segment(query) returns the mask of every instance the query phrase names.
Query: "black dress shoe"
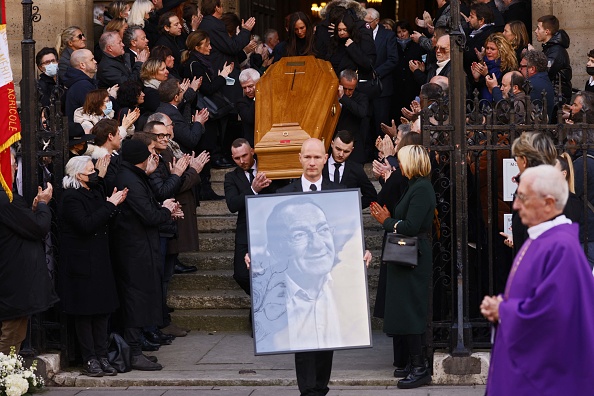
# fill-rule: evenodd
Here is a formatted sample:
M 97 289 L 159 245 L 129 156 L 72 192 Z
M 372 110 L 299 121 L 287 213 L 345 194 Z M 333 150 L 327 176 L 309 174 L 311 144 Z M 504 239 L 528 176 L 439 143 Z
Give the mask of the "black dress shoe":
M 82 374 L 92 377 L 102 377 L 105 375 L 102 369 L 98 360 L 96 359 L 91 359 L 85 363 L 83 367 Z
M 411 355 L 411 369 L 409 374 L 404 378 L 398 381 L 397 386 L 400 389 L 410 389 L 417 388 L 424 385 L 431 383 L 431 375 L 428 368 L 422 355 Z
M 227 159 L 223 158 L 220 158 L 212 162 L 212 167 L 216 169 L 225 169 L 230 168 L 234 166 L 233 163 L 229 162 Z
M 176 263 L 174 269 L 174 273 L 177 274 L 182 274 L 196 272 L 198 267 L 194 266 L 190 266 L 179 263 Z
M 151 361 L 141 354 L 142 355 L 131 356 L 131 367 L 133 370 L 148 371 L 157 371 L 162 369 L 164 367 L 160 364 Z
M 113 376 L 117 375 L 117 371 L 109 362 L 107 358 L 104 357 L 99 359 L 100 366 L 102 370 L 106 376 Z
M 201 201 L 209 201 L 224 200 L 225 198 L 226 197 L 217 194 L 211 189 L 208 189 L 201 191 L 200 198 Z
M 148 331 L 144 331 L 143 333 L 147 340 L 152 343 L 154 344 L 163 345 L 171 345 L 172 341 L 171 339 L 168 339 L 160 337 L 156 332 Z
M 157 363 L 158 362 L 158 358 L 155 356 L 149 355 L 145 355 L 143 354 L 144 357 L 150 361 L 154 363 Z
M 167 334 L 163 333 L 160 329 L 157 329 L 155 332 L 161 339 L 166 340 L 170 340 L 172 341 L 176 339 L 176 336 L 172 334 Z
M 151 342 L 143 335 L 141 335 L 140 340 L 139 339 L 141 346 L 142 351 L 152 352 L 157 351 L 159 350 L 160 346 L 160 344 Z
M 396 378 L 404 378 L 408 376 L 411 370 L 410 364 L 409 364 L 404 367 L 397 367 L 395 368 L 393 376 Z

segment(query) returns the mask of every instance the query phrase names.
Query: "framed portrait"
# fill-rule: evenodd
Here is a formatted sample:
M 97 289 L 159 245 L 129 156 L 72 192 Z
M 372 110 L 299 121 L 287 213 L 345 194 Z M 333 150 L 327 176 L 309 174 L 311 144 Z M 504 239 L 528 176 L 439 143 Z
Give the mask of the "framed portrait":
M 366 267 L 363 260 L 364 244 L 360 197 L 359 189 L 349 189 L 313 192 L 255 196 L 247 196 L 246 201 L 249 252 L 251 260 L 250 273 L 255 355 L 287 353 L 302 351 L 360 348 L 372 346 Z

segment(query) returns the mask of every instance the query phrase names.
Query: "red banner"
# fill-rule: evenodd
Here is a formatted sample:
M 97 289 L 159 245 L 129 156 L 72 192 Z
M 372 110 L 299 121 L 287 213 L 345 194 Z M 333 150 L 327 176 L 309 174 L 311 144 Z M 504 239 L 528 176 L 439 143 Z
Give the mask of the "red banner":
M 12 189 L 13 177 L 10 156 L 10 146 L 21 138 L 21 126 L 17 108 L 12 71 L 10 65 L 5 20 L 3 17 L 2 24 L 0 26 L 0 184 L 7 194 L 10 200 L 12 200 Z M 3 0 L 1 1 L 2 11 L 0 15 L 5 16 L 5 5 Z

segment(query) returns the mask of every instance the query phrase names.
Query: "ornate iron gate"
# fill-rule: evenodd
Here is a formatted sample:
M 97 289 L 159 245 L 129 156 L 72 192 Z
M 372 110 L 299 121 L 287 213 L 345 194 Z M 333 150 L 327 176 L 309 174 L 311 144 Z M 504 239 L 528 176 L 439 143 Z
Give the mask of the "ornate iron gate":
M 22 195 L 30 203 L 36 195 L 38 187 L 50 181 L 54 187 L 53 198 L 50 204 L 52 212 L 52 227 L 50 233 L 46 238 L 46 254 L 48 269 L 54 281 L 57 269 L 55 265 L 59 254 L 56 204 L 61 199 L 61 181 L 64 175 L 64 167 L 68 157 L 68 133 L 61 109 L 62 91 L 57 87 L 50 99 L 50 106 L 42 107 L 39 100 L 39 94 L 36 84 L 35 44 L 33 38 L 33 24 L 41 19 L 38 7 L 33 5 L 33 0 L 23 0 L 23 38 L 21 42 L 22 56 L 22 79 L 20 83 L 21 103 L 22 138 L 18 152 L 22 159 Z M 65 315 L 61 314 L 57 307 L 32 317 L 27 339 L 23 345 L 23 353 L 30 354 L 50 349 L 57 349 L 61 351 L 62 364 L 66 365 L 69 359 L 69 342 Z
M 459 29 L 459 0 L 451 0 L 451 61 L 450 90 L 448 98 L 443 98 L 430 106 L 426 106 L 426 99 L 421 97 L 422 112 L 421 119 L 423 143 L 435 157 L 433 179 L 437 202 L 440 237 L 434 239 L 433 256 L 434 260 L 432 309 L 433 317 L 427 331 L 429 350 L 444 349 L 456 356 L 467 356 L 476 348 L 490 348 L 490 324 L 480 315 L 479 306 L 483 296 L 501 293 L 505 285 L 506 274 L 505 263 L 511 264 L 511 249 L 502 250 L 497 246 L 502 244 L 500 213 L 505 205 L 498 197 L 503 193 L 498 181 L 502 179 L 502 158 L 511 158 L 511 144 L 523 131 L 541 131 L 547 133 L 553 140 L 560 152 L 564 151 L 565 138 L 573 131 L 582 131 L 582 141 L 573 147 L 585 157 L 588 149 L 594 148 L 594 143 L 587 138 L 594 131 L 594 124 L 565 124 L 562 117 L 561 98 L 556 99 L 558 103 L 557 124 L 547 124 L 546 98 L 531 103 L 529 94 L 523 104 L 524 114 L 516 114 L 513 96 L 496 103 L 479 100 L 477 91 L 472 100 L 466 100 L 466 79 L 462 66 L 462 50 L 465 45 L 465 36 Z M 587 197 L 587 168 L 584 160 L 584 196 Z M 588 199 L 584 198 L 583 214 L 588 212 Z M 508 208 L 511 214 L 511 201 Z

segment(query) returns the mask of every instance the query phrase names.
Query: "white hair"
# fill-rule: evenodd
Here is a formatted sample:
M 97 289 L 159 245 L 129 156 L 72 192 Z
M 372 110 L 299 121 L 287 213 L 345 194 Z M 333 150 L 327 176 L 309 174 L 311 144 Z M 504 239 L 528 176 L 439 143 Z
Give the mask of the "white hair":
M 100 17 L 103 17 L 105 9 L 105 7 L 101 5 L 95 5 L 93 9 L 93 15 L 94 19 L 99 20 Z
M 264 34 L 264 40 L 266 43 L 270 40 L 271 40 L 274 35 L 274 34 L 278 34 L 277 30 L 273 29 L 268 29 Z
M 89 161 L 91 161 L 91 156 L 75 156 L 68 161 L 65 168 L 65 175 L 63 179 L 62 184 L 64 189 L 72 188 L 77 189 L 82 186 L 80 182 L 76 177 L 77 174 L 83 173 Z
M 252 68 L 247 68 L 242 71 L 239 76 L 239 81 L 240 83 L 244 83 L 251 80 L 255 83 L 259 82 L 260 77 L 260 73 L 256 70 Z
M 564 176 L 560 170 L 551 165 L 545 164 L 525 169 L 521 176 L 521 183 L 527 180 L 533 192 L 544 197 L 551 196 L 555 199 L 555 205 L 556 209 L 563 211 L 568 198 L 568 184 Z
M 376 9 L 372 8 L 366 8 L 366 12 L 374 19 L 378 19 L 380 18 L 380 14 L 379 13 Z
M 171 121 L 169 117 L 166 114 L 158 112 L 152 114 L 148 117 L 146 123 L 155 121 L 164 123 L 165 125 L 166 121 Z M 167 120 L 166 118 L 167 116 Z

